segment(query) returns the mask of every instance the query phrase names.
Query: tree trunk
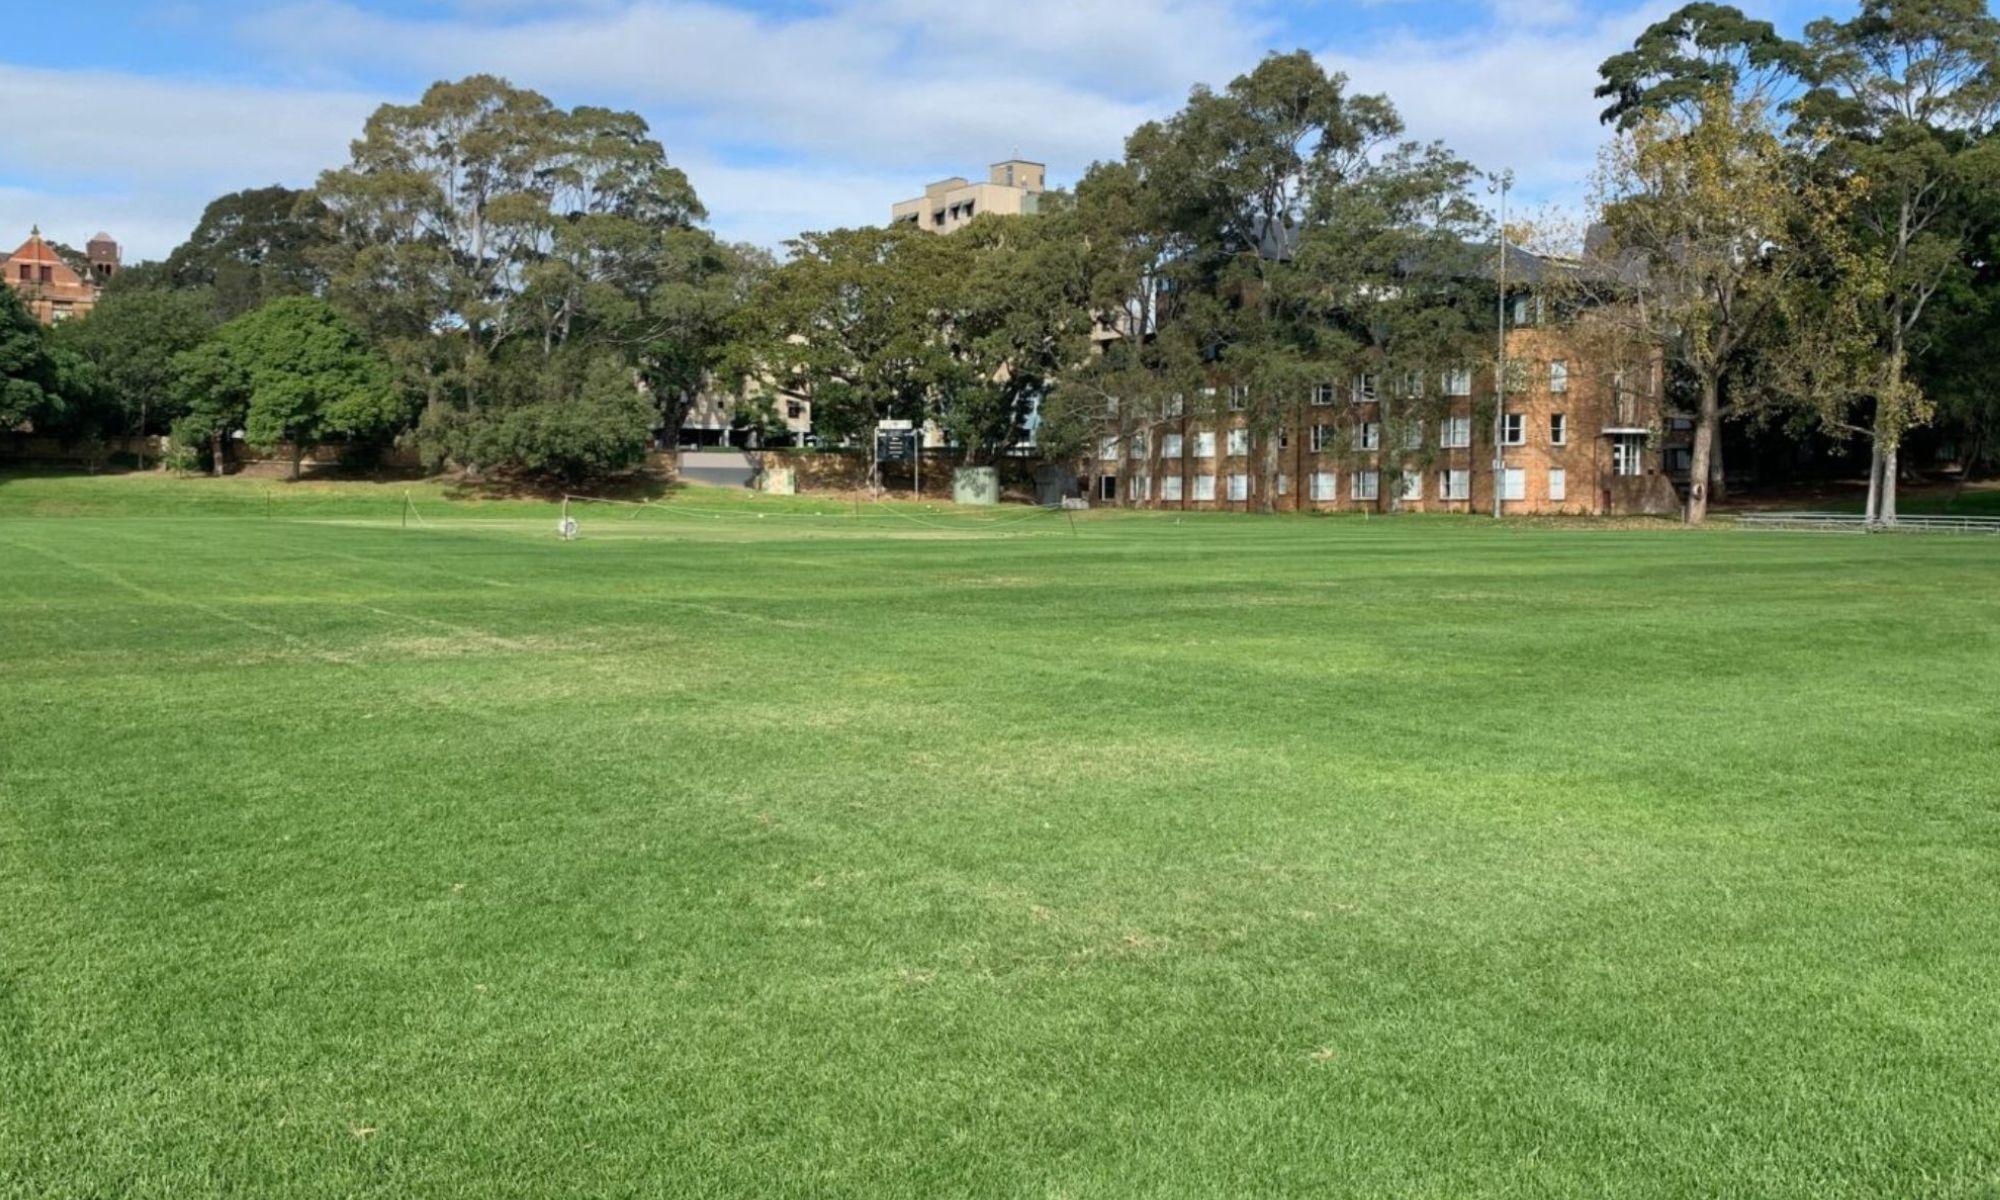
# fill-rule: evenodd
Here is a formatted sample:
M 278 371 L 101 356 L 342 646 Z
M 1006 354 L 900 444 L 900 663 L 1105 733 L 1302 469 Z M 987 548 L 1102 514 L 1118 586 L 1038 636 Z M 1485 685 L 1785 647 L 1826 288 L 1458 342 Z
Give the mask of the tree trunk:
M 1884 525 L 1895 525 L 1897 518 L 1897 484 L 1899 447 L 1893 435 L 1882 455 L 1882 486 L 1880 520 Z
M 302 464 L 304 449 L 302 441 L 295 439 L 292 443 L 292 457 L 290 469 L 290 479 L 296 481 L 300 479 L 302 474 Z
M 1719 387 L 1717 379 L 1702 379 L 1698 414 L 1696 418 L 1685 520 L 1689 525 L 1705 522 L 1709 500 L 1709 484 L 1714 457 L 1719 411 Z
M 1878 520 L 1884 525 L 1893 525 L 1896 520 L 1898 473 L 1898 456 L 1901 428 L 1903 354 L 1902 340 L 1899 336 L 1893 340 L 1888 367 L 1888 379 L 1885 394 L 1893 399 L 1893 406 L 1886 406 L 1878 400 L 1874 438 L 1881 464 Z
M 224 445 L 222 434 L 218 431 L 211 433 L 212 472 L 213 476 L 219 478 L 225 474 Z

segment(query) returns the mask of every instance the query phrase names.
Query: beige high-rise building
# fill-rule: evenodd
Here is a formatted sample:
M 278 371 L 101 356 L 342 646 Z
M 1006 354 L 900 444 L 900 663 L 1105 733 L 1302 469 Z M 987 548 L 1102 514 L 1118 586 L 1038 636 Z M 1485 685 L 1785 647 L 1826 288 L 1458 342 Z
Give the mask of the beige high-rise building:
M 924 195 L 892 204 L 891 222 L 908 222 L 935 233 L 951 233 L 984 212 L 1011 215 L 1036 213 L 1040 196 L 1045 188 L 1046 165 L 1028 160 L 1012 159 L 991 165 L 987 182 L 973 183 L 962 177 L 951 177 L 925 186 Z

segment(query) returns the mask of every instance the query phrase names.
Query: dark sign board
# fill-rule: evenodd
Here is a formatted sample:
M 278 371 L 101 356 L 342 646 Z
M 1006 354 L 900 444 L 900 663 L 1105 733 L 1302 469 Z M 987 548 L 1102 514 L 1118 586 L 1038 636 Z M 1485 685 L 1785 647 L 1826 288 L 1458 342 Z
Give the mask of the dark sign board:
M 914 462 L 917 454 L 917 433 L 913 430 L 878 430 L 877 435 L 876 457 L 878 461 L 893 461 Z

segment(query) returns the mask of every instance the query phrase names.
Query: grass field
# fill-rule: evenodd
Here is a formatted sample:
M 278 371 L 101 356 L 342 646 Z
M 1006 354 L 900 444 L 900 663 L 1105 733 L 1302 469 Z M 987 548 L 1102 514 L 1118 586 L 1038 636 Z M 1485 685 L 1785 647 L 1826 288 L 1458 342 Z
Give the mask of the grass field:
M 557 541 L 547 503 L 458 504 L 420 487 L 406 530 L 401 487 L 0 477 L 0 1196 L 51 1196 L 1996 1196 L 2000 1179 L 2000 540 L 1507 525 L 1452 519 L 983 515 L 683 493 L 652 509 L 583 508 L 581 540 Z

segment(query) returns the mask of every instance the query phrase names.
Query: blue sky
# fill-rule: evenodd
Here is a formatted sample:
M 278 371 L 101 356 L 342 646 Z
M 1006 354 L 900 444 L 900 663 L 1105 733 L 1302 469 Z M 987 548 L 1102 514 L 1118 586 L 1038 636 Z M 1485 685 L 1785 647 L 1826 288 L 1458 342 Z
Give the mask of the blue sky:
M 0 239 L 24 235 L 30 223 L 77 245 L 101 227 L 119 236 L 131 258 L 161 256 L 186 234 L 206 200 L 224 191 L 279 182 L 300 186 L 337 162 L 375 104 L 413 99 L 430 80 L 489 70 L 569 105 L 587 102 L 639 110 L 692 180 L 721 235 L 773 245 L 802 229 L 884 221 L 888 204 L 947 174 L 969 174 L 1012 154 L 1047 161 L 1053 183 L 1068 184 L 1091 160 L 1114 156 L 1134 124 L 1172 112 L 1194 82 L 1220 86 L 1271 49 L 1307 48 L 1366 90 L 1387 91 L 1416 137 L 1441 139 L 1482 167 L 1512 167 L 1526 203 L 1576 204 L 1601 137 L 1590 95 L 1596 64 L 1673 5 L 1659 0 L 1315 0 L 1287 5 L 1249 0 L 383 0 L 19 0 L 0 67 Z M 1745 8 L 1794 29 L 1806 10 L 1751 4 Z

